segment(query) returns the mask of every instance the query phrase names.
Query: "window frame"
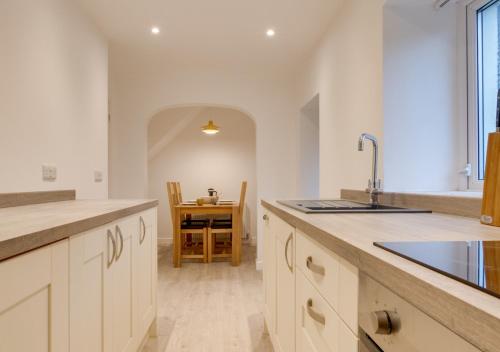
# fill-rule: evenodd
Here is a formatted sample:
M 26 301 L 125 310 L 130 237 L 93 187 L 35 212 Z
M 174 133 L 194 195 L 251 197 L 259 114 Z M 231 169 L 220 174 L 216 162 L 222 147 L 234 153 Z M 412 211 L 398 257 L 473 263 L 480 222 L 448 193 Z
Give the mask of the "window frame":
M 479 92 L 478 83 L 478 74 L 479 70 L 478 59 L 478 30 L 477 11 L 484 7 L 489 3 L 496 0 L 475 0 L 467 2 L 466 15 L 466 19 L 467 27 L 466 31 L 467 53 L 467 99 L 468 103 L 467 114 L 467 146 L 468 162 L 471 166 L 471 171 L 468 177 L 468 182 L 467 189 L 474 191 L 483 191 L 484 181 L 479 179 L 479 152 L 478 148 L 479 140 L 479 133 L 478 126 L 479 122 L 478 105 L 478 96 Z

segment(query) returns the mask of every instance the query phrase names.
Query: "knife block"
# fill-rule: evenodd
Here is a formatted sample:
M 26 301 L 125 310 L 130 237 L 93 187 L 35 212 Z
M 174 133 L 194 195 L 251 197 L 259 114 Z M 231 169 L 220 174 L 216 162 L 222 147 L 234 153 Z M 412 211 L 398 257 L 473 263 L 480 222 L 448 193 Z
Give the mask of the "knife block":
M 488 144 L 486 165 L 481 215 L 481 222 L 484 224 L 500 227 L 500 132 L 489 133 L 488 140 Z

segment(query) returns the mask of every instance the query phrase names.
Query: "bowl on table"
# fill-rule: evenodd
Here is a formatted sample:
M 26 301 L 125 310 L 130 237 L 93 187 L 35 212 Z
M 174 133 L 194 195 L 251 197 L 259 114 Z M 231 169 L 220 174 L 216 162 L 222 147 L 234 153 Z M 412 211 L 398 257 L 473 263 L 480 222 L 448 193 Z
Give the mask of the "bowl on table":
M 202 205 L 209 204 L 216 205 L 218 201 L 219 197 L 217 196 L 205 196 L 203 197 L 198 197 L 196 201 L 197 205 L 201 206 Z

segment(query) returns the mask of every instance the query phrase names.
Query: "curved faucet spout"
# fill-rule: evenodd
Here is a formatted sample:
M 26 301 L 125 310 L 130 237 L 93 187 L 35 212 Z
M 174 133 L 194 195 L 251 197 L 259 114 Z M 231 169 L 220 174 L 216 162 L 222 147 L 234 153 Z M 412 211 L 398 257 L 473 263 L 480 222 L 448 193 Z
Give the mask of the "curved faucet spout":
M 371 141 L 373 146 L 372 169 L 372 176 L 369 181 L 369 185 L 367 190 L 372 196 L 372 203 L 377 203 L 377 199 L 373 195 L 381 192 L 381 182 L 378 178 L 378 142 L 376 137 L 372 135 L 367 133 L 363 133 L 359 138 L 358 143 L 358 151 L 364 151 L 364 145 L 366 140 Z
M 378 149 L 378 142 L 376 137 L 372 135 L 367 133 L 363 133 L 359 138 L 358 143 L 358 149 L 359 151 L 363 151 L 364 149 L 364 144 L 365 140 L 370 140 L 375 148 Z

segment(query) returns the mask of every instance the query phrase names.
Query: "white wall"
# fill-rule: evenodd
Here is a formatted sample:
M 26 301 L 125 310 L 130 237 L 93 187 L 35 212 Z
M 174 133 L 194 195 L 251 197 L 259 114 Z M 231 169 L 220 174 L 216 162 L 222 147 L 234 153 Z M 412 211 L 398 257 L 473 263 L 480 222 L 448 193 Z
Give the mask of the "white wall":
M 457 7 L 451 4 L 438 11 L 433 8 L 434 1 L 388 0 L 384 9 L 384 123 L 385 145 L 384 162 L 385 185 L 387 190 L 405 190 L 434 191 L 457 190 L 461 180 L 458 171 L 466 166 L 460 162 L 466 157 L 460 142 L 466 144 L 466 139 L 460 132 L 466 123 L 466 116 L 460 113 L 459 92 L 460 78 L 459 74 L 460 68 L 457 59 L 459 54 L 457 20 Z M 461 74 L 465 75 L 464 67 Z M 461 159 L 460 152 L 464 154 Z
M 78 198 L 107 198 L 107 43 L 70 0 L 1 0 L 0 5 L 0 159 L 2 163 L 0 175 L 0 192 L 11 192 L 58 189 L 76 189 Z M 41 167 L 44 162 L 58 167 L 58 177 L 56 182 L 42 182 Z M 104 178 L 103 183 L 94 183 L 94 170 L 102 170 Z
M 148 191 L 147 180 L 147 125 L 151 116 L 168 107 L 197 104 L 203 105 L 233 107 L 252 117 L 256 125 L 257 202 L 262 198 L 275 199 L 294 197 L 296 190 L 296 113 L 293 102 L 293 91 L 288 77 L 277 76 L 271 67 L 269 71 L 258 71 L 248 70 L 243 67 L 219 66 L 215 65 L 184 66 L 159 59 L 155 56 L 141 58 L 133 53 L 112 47 L 110 53 L 111 104 L 110 143 L 110 197 L 145 197 Z M 258 263 L 262 254 L 261 230 L 258 230 Z
M 159 199 L 159 240 L 172 239 L 172 226 L 165 184 L 169 181 L 180 181 L 184 200 L 188 200 L 207 195 L 207 188 L 216 188 L 223 199 L 239 200 L 242 180 L 248 181 L 244 219 L 245 234 L 249 234 L 253 243 L 256 239 L 256 147 L 255 124 L 248 116 L 236 110 L 220 108 L 196 108 L 184 107 L 165 110 L 154 116 L 148 128 L 148 139 L 149 151 L 158 150 L 150 156 L 148 164 L 149 180 L 149 197 Z M 206 125 L 209 118 L 221 128 L 218 134 L 209 136 L 202 133 L 201 126 Z M 171 130 L 176 130 L 175 135 L 168 134 Z M 181 124 L 181 128 L 176 128 Z
M 324 36 L 299 74 L 297 96 L 298 110 L 318 93 L 320 97 L 319 111 L 320 117 L 320 193 L 322 197 L 336 197 L 340 195 L 340 189 L 345 188 L 361 189 L 365 187 L 370 174 L 371 162 L 371 151 L 361 153 L 357 151 L 357 141 L 360 134 L 366 132 L 376 135 L 383 145 L 382 84 L 382 0 L 350 0 L 343 3 L 337 13 L 329 30 Z

